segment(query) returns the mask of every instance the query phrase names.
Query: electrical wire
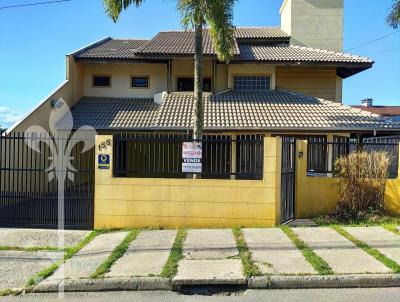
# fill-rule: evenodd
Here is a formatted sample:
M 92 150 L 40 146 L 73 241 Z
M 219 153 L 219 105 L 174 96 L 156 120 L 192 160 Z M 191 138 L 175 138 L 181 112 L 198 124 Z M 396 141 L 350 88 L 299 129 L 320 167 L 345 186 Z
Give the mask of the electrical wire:
M 364 46 L 372 44 L 376 42 L 392 35 L 396 33 L 400 32 L 400 29 L 395 31 L 380 37 L 370 41 L 364 43 L 352 48 L 347 49 L 344 51 L 348 51 L 360 48 Z
M 73 0 L 52 0 L 54 1 L 37 2 L 33 3 L 23 4 L 7 6 L 0 7 L 0 10 L 9 9 L 25 7 L 32 6 L 42 5 L 53 4 L 65 2 L 69 2 Z

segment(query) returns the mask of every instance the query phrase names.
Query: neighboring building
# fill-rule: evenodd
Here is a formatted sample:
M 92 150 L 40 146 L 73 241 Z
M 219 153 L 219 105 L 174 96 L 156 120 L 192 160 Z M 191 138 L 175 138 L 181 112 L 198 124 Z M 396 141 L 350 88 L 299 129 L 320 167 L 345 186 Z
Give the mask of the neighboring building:
M 353 105 L 350 107 L 354 108 L 359 109 L 370 112 L 374 114 L 380 115 L 384 117 L 393 121 L 400 121 L 400 106 L 379 106 L 373 105 L 373 99 L 366 99 L 361 101 L 361 105 Z
M 218 61 L 208 30 L 204 29 L 204 127 L 206 140 L 202 143 L 202 179 L 192 179 L 181 171 L 183 141 L 190 140 L 193 127 L 194 35 L 193 31 L 162 31 L 149 40 L 104 38 L 67 56 L 67 79 L 23 120 L 7 132 L 22 132 L 34 124 L 49 129 L 48 120 L 51 110 L 65 103 L 72 108 L 74 130 L 87 124 L 98 130 L 96 155 L 109 155 L 108 169 L 96 169 L 94 227 L 179 226 L 199 226 L 268 225 L 325 213 L 335 207 L 338 195 L 334 179 L 325 177 L 306 177 L 317 171 L 331 176 L 334 159 L 346 152 L 346 148 L 333 148 L 331 142 L 347 142 L 349 137 L 400 134 L 400 122 L 396 123 L 364 110 L 351 108 L 342 104 L 342 81 L 372 67 L 374 62 L 366 57 L 342 53 L 343 37 L 343 0 L 285 0 L 281 9 L 282 28 L 268 27 L 235 27 L 236 43 L 232 60 L 227 64 Z M 57 122 L 60 129 L 68 129 L 72 121 L 68 115 Z M 314 149 L 306 147 L 308 138 L 318 139 Z M 387 192 L 397 208 L 399 201 L 392 197 L 398 195 L 395 190 Z M 72 187 L 80 189 L 89 182 Z M 400 188 L 397 181 L 391 188 Z M 190 163 L 198 163 L 196 158 Z

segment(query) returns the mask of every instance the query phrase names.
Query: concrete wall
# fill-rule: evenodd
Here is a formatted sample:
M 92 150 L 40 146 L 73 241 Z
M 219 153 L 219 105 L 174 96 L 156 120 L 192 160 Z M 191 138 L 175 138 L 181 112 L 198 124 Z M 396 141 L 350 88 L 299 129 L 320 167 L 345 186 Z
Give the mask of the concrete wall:
M 311 218 L 319 215 L 326 214 L 334 210 L 338 201 L 339 187 L 337 178 L 329 177 L 307 177 L 307 141 L 297 141 L 297 152 L 303 152 L 304 156 L 302 158 L 298 158 L 296 168 L 296 218 Z M 395 215 L 400 215 L 400 178 L 387 181 L 385 195 L 385 199 L 388 210 Z
M 341 80 L 338 80 L 336 73 L 336 68 L 332 67 L 304 67 L 282 66 L 276 66 L 276 88 L 287 89 L 310 96 L 322 98 L 338 102 L 341 102 Z
M 344 0 L 284 0 L 283 4 L 280 11 L 281 15 L 281 28 L 291 36 L 291 44 L 308 47 L 338 51 L 342 51 L 343 47 L 343 31 L 344 9 Z
M 150 227 L 177 227 L 181 226 L 198 227 L 266 226 L 271 226 L 279 222 L 280 186 L 280 159 L 281 149 L 280 139 L 267 137 L 264 143 L 265 152 L 264 159 L 264 180 L 224 180 L 202 179 L 161 179 L 131 178 L 116 178 L 112 176 L 112 167 L 108 170 L 96 170 L 95 197 L 95 228 Z M 112 136 L 96 136 L 96 146 L 107 139 L 112 139 Z M 101 151 L 102 154 L 112 154 L 112 146 Z

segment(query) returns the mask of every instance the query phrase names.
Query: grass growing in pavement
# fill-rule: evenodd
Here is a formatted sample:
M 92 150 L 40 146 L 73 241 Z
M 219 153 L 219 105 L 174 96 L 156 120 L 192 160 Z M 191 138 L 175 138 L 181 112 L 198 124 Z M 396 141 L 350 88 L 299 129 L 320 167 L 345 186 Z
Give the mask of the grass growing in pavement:
M 367 244 L 357 239 L 341 227 L 337 226 L 333 226 L 331 227 L 341 235 L 351 241 L 360 248 L 362 249 L 373 257 L 377 260 L 383 263 L 386 267 L 390 268 L 393 272 L 398 273 L 400 272 L 400 265 L 398 264 L 394 261 L 388 258 L 377 250 L 377 249 L 371 247 Z
M 308 246 L 298 237 L 290 227 L 286 226 L 281 226 L 282 231 L 290 238 L 295 245 L 302 253 L 307 260 L 320 275 L 329 275 L 334 274 L 334 273 L 330 266 L 320 257 Z
M 55 247 L 31 247 L 27 248 L 12 246 L 0 246 L 0 251 L 21 251 L 28 252 L 47 251 L 67 251 L 70 249 L 68 248 L 64 249 L 60 249 Z
M 91 277 L 92 278 L 100 278 L 104 276 L 104 274 L 108 272 L 111 267 L 118 259 L 124 255 L 128 248 L 131 242 L 136 239 L 136 238 L 140 231 L 141 230 L 135 229 L 130 231 L 130 232 L 126 237 L 121 243 L 119 246 L 117 246 L 114 250 L 104 262 L 98 267 L 96 271 Z
M 398 235 L 400 235 L 400 231 L 396 228 L 399 226 L 400 226 L 400 224 L 398 225 L 383 225 L 383 227 L 389 231 L 390 231 Z
M 175 276 L 177 272 L 178 268 L 178 263 L 182 258 L 183 242 L 185 241 L 187 234 L 187 229 L 179 229 L 172 248 L 168 259 L 165 265 L 161 274 L 161 277 L 167 278 L 171 278 Z
M 97 235 L 102 234 L 108 232 L 105 230 L 94 230 L 78 244 L 76 246 L 71 248 L 67 250 L 63 258 L 58 261 L 54 263 L 49 267 L 43 270 L 34 276 L 30 278 L 27 282 L 27 286 L 31 286 L 36 284 L 53 274 L 54 272 L 61 264 L 74 255 L 96 237 Z
M 319 216 L 314 219 L 314 222 L 320 226 L 334 226 L 338 225 L 343 226 L 393 226 L 394 229 L 396 226 L 400 226 L 400 217 L 386 216 L 373 216 L 360 220 L 354 220 L 345 222 L 337 220 L 329 216 Z
M 239 251 L 239 255 L 240 255 L 243 267 L 244 275 L 248 278 L 252 276 L 258 276 L 262 275 L 262 274 L 258 267 L 251 258 L 251 253 L 248 248 L 242 231 L 240 227 L 235 227 L 234 229 L 233 227 L 233 232 L 236 242 L 237 247 Z

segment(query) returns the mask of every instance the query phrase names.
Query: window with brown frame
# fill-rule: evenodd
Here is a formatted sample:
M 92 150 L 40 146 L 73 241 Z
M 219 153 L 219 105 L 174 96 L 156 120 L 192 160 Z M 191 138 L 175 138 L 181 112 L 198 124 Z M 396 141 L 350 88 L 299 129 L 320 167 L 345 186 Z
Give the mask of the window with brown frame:
M 95 87 L 111 87 L 111 76 L 109 75 L 93 75 L 92 78 L 92 86 Z
M 149 77 L 147 76 L 131 76 L 131 88 L 149 88 Z

